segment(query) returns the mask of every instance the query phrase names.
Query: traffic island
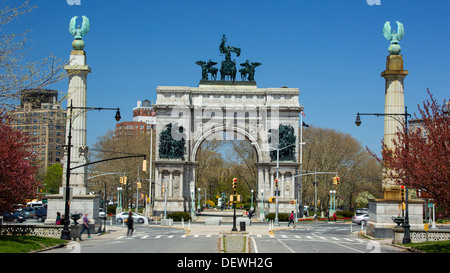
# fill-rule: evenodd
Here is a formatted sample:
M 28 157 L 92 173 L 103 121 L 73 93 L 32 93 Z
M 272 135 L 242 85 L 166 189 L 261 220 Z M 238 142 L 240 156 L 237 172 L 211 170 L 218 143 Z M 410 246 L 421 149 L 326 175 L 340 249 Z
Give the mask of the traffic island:
M 242 232 L 228 232 L 226 233 L 222 233 L 220 237 L 219 238 L 219 252 L 222 253 L 251 253 L 250 242 L 249 238 L 248 233 Z

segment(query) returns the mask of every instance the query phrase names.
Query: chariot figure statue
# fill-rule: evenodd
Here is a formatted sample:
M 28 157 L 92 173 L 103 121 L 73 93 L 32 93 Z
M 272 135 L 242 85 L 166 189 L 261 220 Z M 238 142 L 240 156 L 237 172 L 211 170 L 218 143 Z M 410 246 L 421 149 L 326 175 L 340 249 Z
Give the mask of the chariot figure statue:
M 236 72 L 236 63 L 235 61 L 231 61 L 231 52 L 236 53 L 237 57 L 241 56 L 240 55 L 241 49 L 239 48 L 234 47 L 230 46 L 225 46 L 225 43 L 228 41 L 224 33 L 219 49 L 222 54 L 225 54 L 225 60 L 221 62 L 221 67 L 220 71 L 221 75 L 221 80 L 225 80 L 225 76 L 230 76 L 231 80 L 233 81 L 235 80 Z

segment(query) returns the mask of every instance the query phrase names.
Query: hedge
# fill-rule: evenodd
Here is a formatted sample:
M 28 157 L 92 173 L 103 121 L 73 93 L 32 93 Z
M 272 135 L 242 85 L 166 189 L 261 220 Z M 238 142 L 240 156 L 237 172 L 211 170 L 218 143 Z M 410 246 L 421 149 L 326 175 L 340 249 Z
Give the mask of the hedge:
M 167 216 L 167 218 L 172 219 L 177 222 L 180 221 L 183 217 L 184 221 L 192 220 L 191 217 L 191 215 L 187 212 L 172 212 L 174 213 L 169 213 Z

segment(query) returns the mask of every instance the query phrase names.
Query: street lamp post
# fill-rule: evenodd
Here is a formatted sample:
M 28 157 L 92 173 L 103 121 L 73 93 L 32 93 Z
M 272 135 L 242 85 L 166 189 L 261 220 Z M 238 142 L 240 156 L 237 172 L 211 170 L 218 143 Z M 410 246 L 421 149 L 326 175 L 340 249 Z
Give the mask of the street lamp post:
M 198 199 L 197 210 L 200 214 L 201 211 L 200 210 L 200 198 L 201 200 L 200 191 L 202 189 L 198 188 L 198 193 L 197 197 Z
M 164 185 L 165 201 L 165 206 L 164 215 L 164 219 L 166 219 L 167 213 L 167 179 L 164 179 Z
M 336 202 L 335 200 L 336 196 L 336 192 L 335 190 L 331 190 L 329 191 L 330 195 L 330 204 L 329 215 L 333 215 L 332 214 L 336 209 Z
M 260 218 L 261 222 L 263 222 L 265 217 L 264 208 L 264 202 L 263 204 L 264 196 L 264 191 L 265 190 L 261 189 L 261 207 Z
M 191 217 L 194 221 L 195 215 L 195 210 L 194 205 L 195 207 L 195 200 L 194 202 L 195 193 L 194 195 L 195 190 L 193 189 L 191 189 Z
M 120 112 L 120 108 L 108 108 L 86 107 L 73 107 L 71 99 L 69 109 L 70 109 L 69 114 L 69 124 L 67 142 L 67 160 L 66 175 L 65 198 L 65 213 L 63 221 L 64 226 L 60 238 L 66 240 L 71 240 L 70 233 L 69 225 L 70 221 L 69 219 L 70 207 L 70 174 L 71 166 L 70 168 L 71 154 L 71 150 L 72 146 L 71 142 L 72 138 L 72 115 L 73 109 L 92 110 L 117 110 L 115 118 L 117 122 L 121 119 Z
M 254 191 L 252 188 L 251 193 L 251 204 L 250 211 L 253 211 L 254 207 L 253 209 L 253 195 Z
M 385 113 L 360 113 L 358 112 L 356 117 L 355 124 L 360 127 L 361 123 L 360 115 L 374 115 L 378 117 L 381 116 L 403 116 L 404 118 L 404 122 L 406 134 L 406 138 L 408 138 L 408 117 L 411 117 L 407 110 L 407 108 L 405 105 L 405 109 L 404 113 L 393 113 L 389 114 Z M 405 217 L 403 225 L 404 231 L 404 236 L 402 241 L 403 245 L 411 242 L 410 233 L 409 215 L 408 204 L 408 187 L 405 186 Z M 408 150 L 408 140 L 406 140 L 405 147 L 406 150 Z M 392 117 L 400 123 L 402 123 L 402 121 Z

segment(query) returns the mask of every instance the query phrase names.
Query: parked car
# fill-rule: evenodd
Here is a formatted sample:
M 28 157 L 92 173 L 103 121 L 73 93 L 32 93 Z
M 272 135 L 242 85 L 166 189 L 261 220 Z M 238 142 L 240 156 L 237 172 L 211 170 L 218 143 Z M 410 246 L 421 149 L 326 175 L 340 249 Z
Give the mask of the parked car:
M 21 212 L 19 212 L 27 218 L 27 219 L 29 218 L 33 218 L 35 217 L 35 213 L 37 208 L 35 207 L 28 206 L 24 208 L 23 208 Z
M 47 217 L 47 208 L 43 207 L 39 208 L 39 209 L 35 211 L 35 217 L 36 217 L 38 222 L 44 222 Z
M 369 211 L 368 208 L 357 208 L 355 212 L 355 213 L 358 217 L 358 215 L 368 214 Z
M 123 212 L 119 214 L 117 214 L 115 215 L 117 223 L 121 223 L 128 218 L 128 216 L 129 212 Z M 133 212 L 132 211 L 132 215 L 134 222 L 137 222 L 141 224 L 145 222 L 145 217 L 140 215 Z
M 26 221 L 26 217 L 18 212 L 14 212 L 16 213 L 3 213 L 3 221 L 11 221 L 15 223 L 19 222 L 20 223 Z
M 366 214 L 356 215 L 352 217 L 352 223 L 355 223 L 359 225 L 361 224 L 366 225 L 369 219 L 369 216 L 367 212 Z
M 99 217 L 100 219 L 105 220 L 107 219 L 107 215 L 103 210 L 101 207 L 99 210 Z

